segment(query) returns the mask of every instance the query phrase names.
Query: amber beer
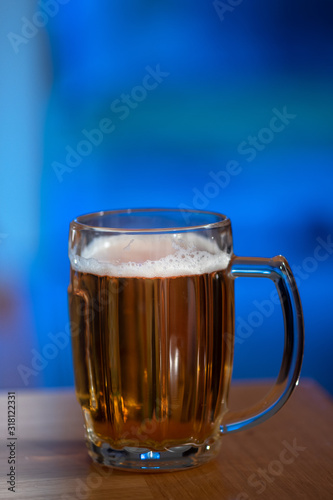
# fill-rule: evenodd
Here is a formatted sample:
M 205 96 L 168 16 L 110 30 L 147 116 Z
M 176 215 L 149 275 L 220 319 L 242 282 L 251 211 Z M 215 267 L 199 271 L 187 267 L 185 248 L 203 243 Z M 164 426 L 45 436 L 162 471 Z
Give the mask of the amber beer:
M 148 472 L 178 470 L 201 465 L 217 455 L 223 435 L 256 426 L 274 415 L 286 402 L 298 383 L 302 362 L 304 343 L 304 329 L 301 303 L 293 275 L 286 259 L 280 255 L 271 258 L 245 257 L 234 255 L 231 220 L 220 213 L 187 209 L 152 208 L 103 211 L 80 216 L 70 222 L 69 255 L 71 266 L 69 297 L 76 391 L 84 414 L 88 453 L 95 462 L 125 470 Z M 284 320 L 284 350 L 277 379 L 263 399 L 250 408 L 234 411 L 228 409 L 228 394 L 232 370 L 234 335 L 234 280 L 243 277 L 272 279 L 279 294 Z
M 107 445 L 116 450 L 135 447 L 157 451 L 183 445 L 199 446 L 217 440 L 220 434 L 221 419 L 226 407 L 227 394 L 230 381 L 233 355 L 233 342 L 229 340 L 233 330 L 233 281 L 226 278 L 227 256 L 208 246 L 213 244 L 196 235 L 190 243 L 174 242 L 170 237 L 132 236 L 118 235 L 100 238 L 89 245 L 81 256 L 71 255 L 71 278 L 69 290 L 70 313 L 73 329 L 72 341 L 77 395 L 83 409 L 88 438 L 99 447 Z

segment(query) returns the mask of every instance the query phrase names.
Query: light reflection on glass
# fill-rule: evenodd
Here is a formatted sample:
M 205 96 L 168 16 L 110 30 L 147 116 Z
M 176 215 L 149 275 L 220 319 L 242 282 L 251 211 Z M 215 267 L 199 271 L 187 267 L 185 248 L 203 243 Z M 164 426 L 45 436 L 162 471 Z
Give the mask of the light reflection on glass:
M 150 452 L 140 454 L 140 458 L 141 460 L 154 459 L 160 459 L 160 454 L 158 452 L 148 451 Z

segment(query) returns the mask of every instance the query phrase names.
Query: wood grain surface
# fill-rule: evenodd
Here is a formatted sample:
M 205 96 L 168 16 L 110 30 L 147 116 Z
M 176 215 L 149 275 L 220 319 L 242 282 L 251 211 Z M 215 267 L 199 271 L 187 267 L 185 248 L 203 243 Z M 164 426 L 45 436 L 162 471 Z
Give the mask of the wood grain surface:
M 83 418 L 73 390 L 16 391 L 17 419 L 16 464 L 17 468 L 15 493 L 7 490 L 6 475 L 9 471 L 7 439 L 7 392 L 0 395 L 1 467 L 0 499 L 62 500 L 147 499 L 192 499 L 245 500 L 249 499 L 278 500 L 333 500 L 333 406 L 332 401 L 325 391 L 312 381 L 304 380 L 299 386 L 285 407 L 270 420 L 252 429 L 223 437 L 222 446 L 218 457 L 208 464 L 188 471 L 150 474 L 125 472 L 95 465 L 88 456 L 84 441 Z M 235 384 L 232 390 L 230 407 L 245 407 L 264 395 L 270 385 L 266 383 Z

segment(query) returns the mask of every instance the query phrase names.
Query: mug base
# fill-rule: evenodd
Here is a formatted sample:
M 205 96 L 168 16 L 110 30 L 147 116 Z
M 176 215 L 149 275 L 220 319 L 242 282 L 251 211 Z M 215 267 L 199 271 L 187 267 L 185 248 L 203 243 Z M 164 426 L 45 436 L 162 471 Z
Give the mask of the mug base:
M 154 451 L 146 448 L 126 447 L 120 450 L 111 448 L 109 444 L 105 442 L 98 445 L 88 439 L 87 440 L 88 453 L 95 462 L 107 466 L 122 470 L 146 472 L 167 472 L 187 469 L 197 467 L 209 461 L 217 455 L 220 445 L 220 440 L 212 442 L 212 440 L 199 446 L 189 445 L 178 446 L 162 451 Z

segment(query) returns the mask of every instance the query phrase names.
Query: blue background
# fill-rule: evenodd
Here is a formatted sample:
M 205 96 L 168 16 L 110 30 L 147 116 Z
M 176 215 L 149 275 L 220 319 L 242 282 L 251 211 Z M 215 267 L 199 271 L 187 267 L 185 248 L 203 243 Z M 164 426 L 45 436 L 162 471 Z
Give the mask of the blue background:
M 225 213 L 232 219 L 235 254 L 253 256 L 286 255 L 297 276 L 305 317 L 306 345 L 302 375 L 314 378 L 333 393 L 332 355 L 333 351 L 333 248 L 323 249 L 320 262 L 314 255 L 319 242 L 330 242 L 333 237 L 333 159 L 332 143 L 333 117 L 333 4 L 328 0 L 287 0 L 223 2 L 230 7 L 224 12 L 214 2 L 127 0 L 118 1 L 58 0 L 42 1 L 43 10 L 33 1 L 18 3 L 1 1 L 0 63 L 3 69 L 0 84 L 1 123 L 0 250 L 1 266 L 0 289 L 0 383 L 1 387 L 67 386 L 73 384 L 71 353 L 68 337 L 67 289 L 69 273 L 67 242 L 69 221 L 80 214 L 103 209 L 153 206 L 203 208 Z M 234 378 L 274 377 L 278 372 L 283 346 L 282 314 L 278 306 L 257 326 L 249 326 L 258 303 L 268 300 L 274 284 L 244 278 L 236 282 L 236 340 Z M 92 131 L 106 118 L 112 121 L 114 132 L 94 136 L 99 145 L 82 146 L 83 130 Z M 139 89 L 149 68 L 159 67 L 166 76 L 145 95 Z M 125 94 L 133 94 L 125 114 L 110 109 Z M 66 163 L 67 148 L 82 153 L 70 167 Z M 282 130 L 272 130 L 272 118 L 283 111 L 290 117 L 273 123 Z M 232 176 L 225 177 L 231 161 L 237 162 Z M 212 178 L 214 174 L 227 181 L 219 185 Z M 256 145 L 250 153 L 248 143 L 256 139 Z

